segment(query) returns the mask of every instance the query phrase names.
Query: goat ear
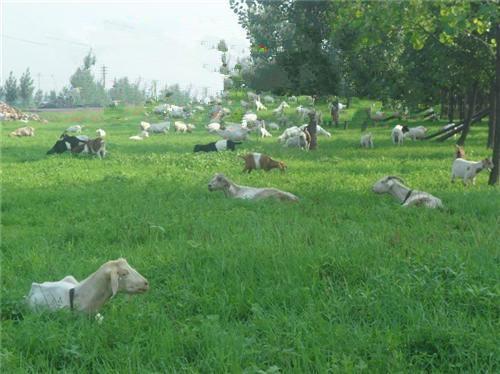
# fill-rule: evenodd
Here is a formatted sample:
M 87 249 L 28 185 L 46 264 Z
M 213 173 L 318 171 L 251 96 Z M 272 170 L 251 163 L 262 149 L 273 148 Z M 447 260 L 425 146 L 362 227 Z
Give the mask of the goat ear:
M 110 272 L 110 280 L 112 292 L 112 296 L 115 296 L 118 291 L 119 283 L 119 275 L 117 269 L 112 269 Z

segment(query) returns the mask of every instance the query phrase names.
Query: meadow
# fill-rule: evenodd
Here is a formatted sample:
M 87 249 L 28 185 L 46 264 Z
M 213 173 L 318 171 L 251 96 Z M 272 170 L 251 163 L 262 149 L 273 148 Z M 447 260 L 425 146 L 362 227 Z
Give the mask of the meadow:
M 2 184 L 2 253 L 1 257 L 2 297 L 1 365 L 3 373 L 100 372 L 118 373 L 227 372 L 264 373 L 293 372 L 499 372 L 499 360 L 499 270 L 500 198 L 498 189 L 487 185 L 487 172 L 479 174 L 476 187 L 449 183 L 454 150 L 453 142 L 407 141 L 401 148 L 390 144 L 390 125 L 369 128 L 375 139 L 374 150 L 359 148 L 360 128 L 352 122 L 347 130 L 331 127 L 332 138 L 318 137 L 318 150 L 309 152 L 281 147 L 275 137 L 263 140 L 253 137 L 235 152 L 192 154 L 193 145 L 217 140 L 202 128 L 208 121 L 205 113 L 198 113 L 192 121 L 199 127 L 194 133 L 158 135 L 137 143 L 127 139 L 138 132 L 139 120 L 151 120 L 141 107 L 43 114 L 49 124 L 35 123 L 36 137 L 11 139 L 7 134 L 24 123 L 2 122 L 1 146 Z M 130 297 L 119 294 L 103 308 L 104 323 L 98 324 L 93 318 L 64 311 L 53 313 L 31 313 L 22 302 L 33 281 L 59 280 L 69 273 L 82 280 L 107 260 L 123 257 L 151 282 L 148 293 Z M 300 196 L 299 204 L 229 200 L 219 192 L 209 192 L 206 185 L 215 172 L 222 172 L 238 184 L 277 187 Z M 84 134 L 93 135 L 98 127 L 107 130 L 107 159 L 67 154 L 49 156 L 45 154 L 65 128 L 78 122 L 88 126 Z M 373 183 L 385 175 L 400 175 L 410 187 L 432 193 L 443 200 L 445 210 L 403 209 L 393 197 L 371 193 Z M 256 150 L 288 163 L 287 173 L 259 171 L 243 175 L 243 161 L 236 155 Z M 474 125 L 466 145 L 467 158 L 478 160 L 492 154 L 485 148 L 487 124 Z M 434 132 L 443 124 L 431 121 L 425 124 Z M 370 104 L 363 101 L 354 101 L 354 108 Z M 233 108 L 233 121 L 242 114 Z M 349 121 L 353 109 L 342 116 Z

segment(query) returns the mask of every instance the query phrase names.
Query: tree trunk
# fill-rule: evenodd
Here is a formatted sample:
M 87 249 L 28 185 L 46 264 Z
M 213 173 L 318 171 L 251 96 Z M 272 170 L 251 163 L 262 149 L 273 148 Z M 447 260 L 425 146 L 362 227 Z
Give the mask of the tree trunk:
M 314 151 L 317 147 L 317 125 L 319 121 L 319 117 L 318 112 L 314 111 L 309 114 L 309 124 L 307 128 L 311 138 L 310 143 L 309 149 Z
M 478 87 L 478 83 L 479 82 L 475 81 L 472 86 L 469 90 L 467 95 L 467 110 L 466 117 L 464 121 L 464 127 L 461 136 L 457 142 L 458 145 L 463 146 L 469 132 L 475 106 L 476 102 Z
M 488 133 L 487 148 L 493 149 L 495 132 L 496 118 L 496 83 L 497 82 L 493 81 L 490 89 L 489 98 L 489 109 L 490 109 L 488 126 Z
M 494 165 L 493 169 L 490 174 L 488 183 L 491 185 L 495 185 L 499 183 L 500 155 L 500 89 L 500 23 L 496 23 L 496 63 L 495 61 L 496 68 L 496 102 L 495 135 L 494 140 L 493 155 L 492 160 Z
M 450 89 L 449 93 L 448 102 L 448 123 L 452 123 L 454 119 L 455 99 L 455 95 L 453 89 Z
M 465 120 L 465 116 L 466 106 L 465 102 L 466 98 L 465 99 L 464 95 L 460 95 L 458 99 L 459 103 L 459 122 L 464 122 Z
M 440 92 L 441 98 L 440 102 L 441 106 L 440 115 L 440 119 L 446 118 L 445 117 L 446 102 L 447 96 L 447 89 L 443 89 L 445 88 L 441 89 L 441 94 Z

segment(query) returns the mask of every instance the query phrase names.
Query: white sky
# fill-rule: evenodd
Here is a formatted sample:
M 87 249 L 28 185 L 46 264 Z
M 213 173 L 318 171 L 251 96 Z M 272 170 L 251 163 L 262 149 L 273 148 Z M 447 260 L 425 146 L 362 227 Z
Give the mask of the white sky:
M 220 66 L 220 52 L 209 47 L 216 45 L 218 40 L 225 39 L 229 48 L 230 64 L 235 64 L 237 56 L 248 55 L 248 43 L 244 31 L 237 22 L 237 18 L 229 6 L 229 0 L 207 0 L 119 1 L 39 1 L 1 0 L 1 75 L 2 83 L 12 70 L 17 78 L 29 67 L 37 89 L 39 73 L 41 89 L 45 91 L 69 86 L 69 76 L 83 63 L 83 58 L 92 47 L 97 59 L 95 71 L 97 77 L 101 78 L 100 67 L 105 64 L 108 68 L 106 83 L 108 89 L 113 78 L 127 76 L 133 81 L 140 77 L 143 81 L 159 80 L 159 89 L 166 83 L 170 84 L 177 83 L 184 87 L 190 83 L 196 88 L 209 87 L 212 93 L 222 89 L 222 75 L 212 72 Z

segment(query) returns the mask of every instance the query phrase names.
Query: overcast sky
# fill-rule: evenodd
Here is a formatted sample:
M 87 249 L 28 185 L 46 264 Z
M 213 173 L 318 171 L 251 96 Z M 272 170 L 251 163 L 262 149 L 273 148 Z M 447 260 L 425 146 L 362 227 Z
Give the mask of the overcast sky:
M 127 76 L 134 81 L 139 77 L 144 81 L 158 80 L 160 85 L 178 83 L 184 86 L 191 84 L 196 88 L 210 87 L 212 91 L 222 89 L 222 76 L 212 71 L 220 66 L 220 53 L 211 48 L 221 39 L 225 39 L 230 50 L 231 64 L 235 63 L 237 55 L 248 55 L 248 43 L 244 31 L 237 22 L 237 18 L 229 7 L 229 0 L 211 0 L 115 1 L 16 1 L 3 0 L 1 8 L 2 41 L 2 83 L 12 70 L 18 78 L 28 66 L 38 89 L 38 73 L 41 89 L 47 91 L 69 85 L 69 77 L 82 62 L 85 55 L 92 48 L 97 58 L 95 72 L 97 77 L 101 78 L 100 66 L 105 65 L 108 71 L 106 79 L 108 88 L 113 78 Z

